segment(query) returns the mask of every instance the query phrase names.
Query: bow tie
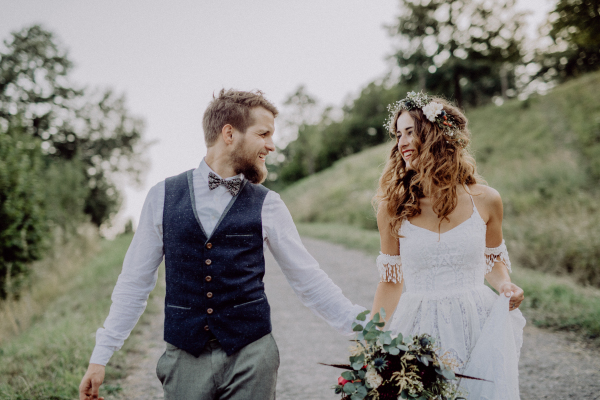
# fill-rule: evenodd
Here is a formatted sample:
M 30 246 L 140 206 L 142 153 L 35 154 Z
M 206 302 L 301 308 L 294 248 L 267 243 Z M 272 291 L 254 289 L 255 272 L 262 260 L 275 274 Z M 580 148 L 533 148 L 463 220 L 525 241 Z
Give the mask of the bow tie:
M 232 196 L 236 196 L 240 190 L 241 186 L 242 180 L 241 178 L 236 178 L 229 180 L 225 180 L 220 178 L 215 174 L 213 172 L 209 172 L 209 180 L 208 184 L 210 190 L 214 190 L 221 185 L 225 186 L 226 188 Z

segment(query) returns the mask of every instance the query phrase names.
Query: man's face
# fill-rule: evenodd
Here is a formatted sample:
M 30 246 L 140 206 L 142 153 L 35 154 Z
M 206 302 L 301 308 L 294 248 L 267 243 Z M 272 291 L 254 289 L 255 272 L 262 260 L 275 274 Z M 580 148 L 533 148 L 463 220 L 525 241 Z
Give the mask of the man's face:
M 231 161 L 236 174 L 243 173 L 246 179 L 255 184 L 262 183 L 266 179 L 267 171 L 265 161 L 268 153 L 275 150 L 275 146 L 273 140 L 274 128 L 274 117 L 271 112 L 262 107 L 254 107 L 250 112 L 253 123 L 244 134 L 236 130 L 234 130 L 234 138 L 235 142 L 231 157 Z

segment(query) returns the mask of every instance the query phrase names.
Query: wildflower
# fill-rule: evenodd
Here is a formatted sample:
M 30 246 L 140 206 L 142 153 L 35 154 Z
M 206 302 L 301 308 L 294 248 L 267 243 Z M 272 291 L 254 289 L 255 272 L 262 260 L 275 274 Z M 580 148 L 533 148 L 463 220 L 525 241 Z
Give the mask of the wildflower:
M 431 122 L 435 122 L 436 117 L 442 113 L 443 109 L 443 108 L 442 104 L 435 102 L 430 102 L 429 104 L 425 105 L 422 109 L 422 110 L 425 115 Z
M 364 347 L 359 343 L 355 344 L 357 345 L 351 346 L 349 347 L 349 351 L 351 356 L 357 356 L 363 353 L 364 353 Z

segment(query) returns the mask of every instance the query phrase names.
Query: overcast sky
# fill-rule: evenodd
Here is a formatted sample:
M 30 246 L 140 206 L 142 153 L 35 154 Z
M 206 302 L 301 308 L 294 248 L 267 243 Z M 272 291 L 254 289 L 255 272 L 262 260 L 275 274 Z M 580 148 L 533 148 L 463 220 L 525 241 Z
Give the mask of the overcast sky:
M 180 0 L 174 1 L 142 0 L 104 0 L 95 2 L 75 0 L 0 0 L 0 38 L 5 41 L 11 32 L 37 22 L 55 33 L 75 64 L 73 81 L 90 87 L 111 88 L 126 95 L 129 110 L 146 120 L 145 138 L 157 142 L 149 151 L 150 166 L 142 187 L 124 186 L 125 202 L 116 224 L 120 224 L 127 218 L 138 219 L 145 196 L 150 187 L 167 177 L 197 166 L 206 152 L 202 137 L 201 116 L 214 92 L 224 87 L 245 90 L 260 89 L 278 106 L 301 83 L 324 104 L 341 105 L 348 96 L 356 94 L 363 85 L 383 75 L 391 67 L 387 57 L 392 52 L 392 43 L 383 26 L 392 23 L 397 12 L 398 0 L 327 0 L 277 1 L 273 0 L 235 1 Z M 519 8 L 532 11 L 530 18 L 532 25 L 538 24 L 553 4 L 554 0 L 518 0 Z

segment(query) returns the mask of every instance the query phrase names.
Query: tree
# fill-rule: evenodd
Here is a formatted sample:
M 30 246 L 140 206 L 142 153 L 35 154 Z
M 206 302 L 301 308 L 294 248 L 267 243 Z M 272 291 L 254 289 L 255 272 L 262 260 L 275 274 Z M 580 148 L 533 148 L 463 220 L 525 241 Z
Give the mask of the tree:
M 285 107 L 282 113 L 283 127 L 283 140 L 278 145 L 283 148 L 277 152 L 282 155 L 285 162 L 279 163 L 273 168 L 280 183 L 287 184 L 294 182 L 304 177 L 315 173 L 317 169 L 316 160 L 321 143 L 319 126 L 325 115 L 321 110 L 316 99 L 310 95 L 304 86 L 300 85 L 284 102 Z
M 538 56 L 541 68 L 537 76 L 545 76 L 547 80 L 557 79 L 562 81 L 600 68 L 600 0 L 559 0 L 554 10 L 550 13 L 547 23 L 542 29 L 542 34 L 546 34 L 551 40 L 550 46 L 542 50 Z
M 401 70 L 401 80 L 418 90 L 422 90 L 452 98 L 462 107 L 466 105 L 475 106 L 486 103 L 494 96 L 510 97 L 516 95 L 517 88 L 514 69 L 517 64 L 521 63 L 524 34 L 524 14 L 514 10 L 515 0 L 484 1 L 476 0 L 402 0 L 397 23 L 389 27 L 390 34 L 398 39 L 398 48 L 395 57 Z
M 23 133 L 21 127 L 12 125 L 5 131 L 0 130 L 0 299 L 4 299 L 8 295 L 17 293 L 23 277 L 27 271 L 27 264 L 41 257 L 45 235 L 47 231 L 43 200 L 43 190 L 40 179 L 43 162 L 38 142 Z
M 362 89 L 360 94 L 341 109 L 341 118 L 334 118 L 335 111 L 332 107 L 319 108 L 317 100 L 308 94 L 304 86 L 300 86 L 285 102 L 286 107 L 282 112 L 284 140 L 278 144 L 282 148 L 270 161 L 270 175 L 277 177 L 266 184 L 273 189 L 280 189 L 298 180 L 327 168 L 341 158 L 389 140 L 389 133 L 384 129 L 383 125 L 388 113 L 386 106 L 406 96 L 407 86 L 392 84 L 389 78 L 372 82 Z
M 89 187 L 85 201 L 85 212 L 93 223 L 99 226 L 110 219 L 120 206 L 120 197 L 114 182 L 115 175 L 124 174 L 138 181 L 145 164 L 141 154 L 146 145 L 142 139 L 143 121 L 129 113 L 123 96 L 119 96 L 110 91 L 91 91 L 85 88 L 80 88 L 69 81 L 69 74 L 73 66 L 66 51 L 59 46 L 53 34 L 36 25 L 12 34 L 11 40 L 4 42 L 5 49 L 0 52 L 0 126 L 8 126 L 19 115 L 25 133 L 41 140 L 46 166 L 58 160 L 69 161 L 76 160 Z

